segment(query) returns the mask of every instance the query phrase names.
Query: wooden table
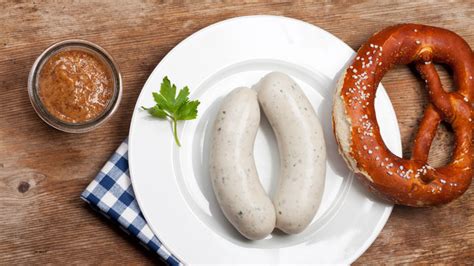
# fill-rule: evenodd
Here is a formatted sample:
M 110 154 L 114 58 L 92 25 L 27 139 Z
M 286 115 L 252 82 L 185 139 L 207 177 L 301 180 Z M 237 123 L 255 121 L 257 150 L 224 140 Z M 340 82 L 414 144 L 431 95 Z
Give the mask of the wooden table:
M 315 24 L 332 33 L 356 49 L 375 32 L 389 25 L 404 22 L 416 22 L 444 27 L 461 34 L 474 48 L 474 2 L 468 0 L 449 3 L 406 2 L 402 3 L 378 3 L 387 1 L 333 1 L 323 4 L 294 2 L 264 3 L 251 1 L 237 4 L 209 3 L 168 4 L 109 2 L 63 4 L 24 2 L 0 3 L 0 154 L 0 264 L 65 263 L 89 264 L 106 263 L 154 264 L 160 261 L 106 220 L 92 211 L 78 196 L 92 179 L 117 146 L 127 135 L 135 101 L 147 77 L 168 51 L 190 34 L 215 22 L 231 17 L 256 14 L 269 14 L 293 17 Z M 83 38 L 97 43 L 113 54 L 123 73 L 124 91 L 122 104 L 118 111 L 106 125 L 90 133 L 76 135 L 63 133 L 49 127 L 38 118 L 29 102 L 26 87 L 28 73 L 36 57 L 50 44 L 67 38 Z M 369 263 L 421 262 L 472 263 L 474 259 L 474 192 L 472 188 L 459 199 L 445 206 L 420 209 L 396 206 L 387 224 L 375 242 L 357 262 L 362 264 Z M 405 156 L 409 156 L 416 125 L 422 114 L 426 93 L 413 71 L 406 67 L 400 67 L 390 72 L 383 80 L 395 107 L 401 131 Z M 446 162 L 452 149 L 452 135 L 443 124 L 430 154 L 432 164 L 439 165 Z M 443 82 L 451 84 L 447 75 L 443 75 Z

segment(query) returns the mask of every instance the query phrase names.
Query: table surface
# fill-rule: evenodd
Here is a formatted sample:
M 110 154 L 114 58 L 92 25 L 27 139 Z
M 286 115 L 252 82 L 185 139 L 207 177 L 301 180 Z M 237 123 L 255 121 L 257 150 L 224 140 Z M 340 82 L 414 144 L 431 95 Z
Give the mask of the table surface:
M 138 2 L 133 3 L 95 2 L 61 4 L 20 1 L 0 3 L 0 96 L 0 219 L 2 226 L 0 233 L 0 261 L 7 264 L 51 263 L 56 264 L 67 262 L 94 264 L 101 263 L 124 263 L 155 264 L 160 261 L 120 230 L 95 213 L 78 196 L 127 134 L 134 104 L 144 83 L 156 64 L 179 42 L 197 30 L 224 19 L 243 15 L 268 14 L 288 16 L 312 23 L 334 34 L 355 49 L 374 33 L 389 25 L 405 22 L 428 24 L 447 28 L 456 32 L 474 47 L 474 3 L 468 0 L 449 3 L 440 3 L 379 1 L 328 1 L 324 4 L 293 2 L 266 3 L 251 1 L 236 4 L 214 3 L 159 4 Z M 119 110 L 108 123 L 93 132 L 76 135 L 59 132 L 46 125 L 38 118 L 30 104 L 26 88 L 29 70 L 37 56 L 50 44 L 68 38 L 86 39 L 101 45 L 113 55 L 121 68 L 124 84 L 123 100 Z M 420 209 L 396 206 L 386 226 L 371 247 L 358 259 L 357 263 L 432 262 L 458 263 L 474 261 L 474 191 L 471 187 L 462 197 L 447 205 Z M 404 66 L 390 71 L 383 80 L 395 108 L 402 136 L 404 156 L 409 156 L 414 133 L 426 102 L 426 93 L 417 75 L 411 68 Z M 453 138 L 449 126 L 441 125 L 430 154 L 430 162 L 436 166 L 446 163 L 452 150 Z M 445 68 L 440 68 L 442 79 L 448 88 L 453 86 Z

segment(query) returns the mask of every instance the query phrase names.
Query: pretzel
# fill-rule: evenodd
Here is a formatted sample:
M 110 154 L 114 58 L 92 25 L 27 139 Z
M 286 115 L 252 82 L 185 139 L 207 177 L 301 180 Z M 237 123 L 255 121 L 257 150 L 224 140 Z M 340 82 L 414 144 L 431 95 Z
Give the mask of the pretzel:
M 348 165 L 370 190 L 393 203 L 410 206 L 428 206 L 448 203 L 463 194 L 469 187 L 473 174 L 474 158 L 473 139 L 474 129 L 473 125 L 474 113 L 473 101 L 474 93 L 474 54 L 468 44 L 458 35 L 445 29 L 415 24 L 403 24 L 389 27 L 375 34 L 359 50 L 354 60 L 339 82 L 334 99 L 333 116 L 333 126 L 340 153 Z M 383 142 L 376 118 L 374 103 L 376 90 L 384 74 L 395 65 L 413 63 L 425 81 L 430 102 L 426 108 L 415 137 L 411 159 L 400 158 L 392 153 Z M 429 150 L 439 124 L 443 120 L 452 125 L 455 137 L 455 144 L 452 159 L 445 167 L 433 168 L 427 164 Z M 453 71 L 457 91 L 449 92 L 444 91 L 433 62 L 447 64 Z

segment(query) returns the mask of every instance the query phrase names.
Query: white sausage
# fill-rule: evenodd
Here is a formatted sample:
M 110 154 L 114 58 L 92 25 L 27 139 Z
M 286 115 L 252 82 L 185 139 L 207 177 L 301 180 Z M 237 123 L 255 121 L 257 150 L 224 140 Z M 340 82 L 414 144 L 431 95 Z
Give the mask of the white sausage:
M 261 79 L 256 86 L 258 91 L 258 100 L 275 133 L 279 148 L 281 165 L 278 189 L 273 200 L 276 211 L 276 227 L 289 234 L 294 234 L 303 231 L 313 219 L 321 202 L 325 180 L 326 152 L 323 130 L 312 106 L 300 87 L 288 76 L 282 73 L 272 72 Z
M 275 224 L 275 210 L 271 200 L 266 194 L 258 178 L 253 153 L 254 143 L 260 120 L 260 112 L 256 92 L 248 88 L 236 88 L 224 99 L 216 118 L 213 130 L 210 158 L 210 174 L 214 191 L 219 204 L 225 216 L 236 229 L 247 238 L 253 240 L 262 239 L 273 231 Z

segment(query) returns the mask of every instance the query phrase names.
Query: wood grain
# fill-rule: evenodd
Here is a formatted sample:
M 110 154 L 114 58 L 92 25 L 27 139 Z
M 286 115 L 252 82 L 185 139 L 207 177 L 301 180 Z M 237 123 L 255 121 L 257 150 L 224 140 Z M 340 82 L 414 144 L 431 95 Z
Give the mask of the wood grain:
M 415 22 L 448 28 L 458 33 L 474 47 L 474 2 L 467 1 L 439 1 L 326 1 L 322 3 L 293 1 L 265 2 L 257 1 L 189 2 L 163 3 L 159 2 L 91 1 L 65 3 L 20 1 L 0 3 L 0 149 L 0 240 L 0 264 L 66 264 L 156 264 L 160 261 L 103 218 L 97 215 L 79 199 L 79 195 L 117 146 L 127 135 L 132 112 L 139 92 L 150 72 L 169 50 L 190 34 L 217 21 L 241 15 L 266 14 L 289 16 L 315 24 L 332 33 L 356 49 L 373 33 L 389 25 L 404 22 Z M 26 88 L 28 72 L 35 59 L 49 44 L 68 38 L 81 38 L 95 42 L 107 49 L 120 65 L 124 82 L 123 105 L 106 125 L 90 133 L 77 135 L 63 133 L 50 128 L 37 117 L 29 102 Z M 474 262 L 474 193 L 472 188 L 459 199 L 445 206 L 421 209 L 395 207 L 392 215 L 379 237 L 356 264 L 401 263 L 441 263 L 468 264 Z M 407 67 L 400 67 L 390 72 L 383 80 L 395 108 L 399 122 L 405 156 L 409 156 L 412 138 L 426 102 L 425 93 L 414 72 Z M 449 128 L 442 125 L 429 157 L 436 166 L 449 160 L 452 138 Z M 450 84 L 449 76 L 444 71 L 443 82 Z

